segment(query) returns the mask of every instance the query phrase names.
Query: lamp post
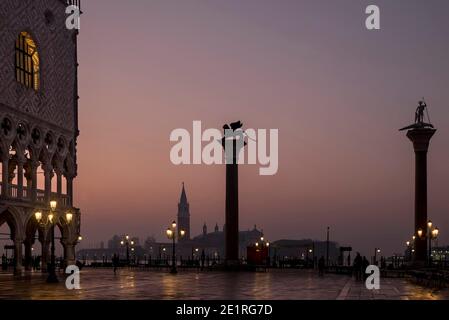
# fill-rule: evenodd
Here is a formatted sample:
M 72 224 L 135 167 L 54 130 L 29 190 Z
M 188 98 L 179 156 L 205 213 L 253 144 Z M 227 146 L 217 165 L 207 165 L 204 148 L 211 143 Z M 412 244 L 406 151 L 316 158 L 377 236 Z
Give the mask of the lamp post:
M 418 229 L 417 234 L 420 239 L 424 239 L 428 241 L 428 251 L 427 258 L 428 266 L 430 267 L 432 263 L 431 251 L 432 249 L 432 240 L 437 238 L 439 231 L 438 227 L 433 228 L 433 224 L 431 220 L 430 219 L 427 223 L 427 231 L 425 235 L 422 229 Z
M 429 268 L 432 264 L 432 240 L 437 238 L 439 231 L 438 227 L 432 228 L 432 221 L 429 220 L 427 224 L 428 230 L 427 234 L 428 242 L 428 262 Z
M 177 273 L 176 262 L 176 238 L 180 239 L 185 235 L 185 231 L 180 229 L 178 235 L 177 232 L 177 225 L 175 221 L 173 221 L 170 227 L 166 229 L 166 234 L 169 239 L 172 239 L 172 264 L 171 268 L 170 273 L 175 274 Z
M 375 248 L 374 251 L 374 257 L 373 264 L 376 265 L 377 265 L 377 253 L 381 253 L 381 252 L 380 248 Z
M 264 236 L 261 236 L 259 241 L 255 242 L 256 252 L 259 252 L 261 257 L 266 254 L 265 261 L 266 264 L 270 263 L 269 262 L 270 255 L 269 251 L 270 247 L 270 243 L 269 242 L 265 240 Z
M 409 261 L 411 258 L 411 243 L 410 241 L 406 241 L 407 250 L 406 253 L 406 261 Z
M 126 235 L 124 240 L 121 240 L 120 244 L 126 247 L 126 257 L 127 265 L 131 264 L 130 263 L 130 256 L 129 252 L 130 248 L 130 244 L 132 246 L 134 245 L 134 241 L 130 239 L 129 235 Z M 132 251 L 134 251 L 134 248 L 131 248 Z
M 48 225 L 50 226 L 51 246 L 51 257 L 49 270 L 49 274 L 47 280 L 48 283 L 58 283 L 58 279 L 56 274 L 55 251 L 55 237 L 54 232 L 55 224 L 59 223 L 61 218 L 56 211 L 57 207 L 57 201 L 53 200 L 49 202 L 50 209 L 45 217 L 40 209 L 34 213 L 35 218 L 38 223 L 39 224 L 44 227 Z M 73 215 L 70 211 L 65 214 L 65 223 L 70 224 L 73 219 Z

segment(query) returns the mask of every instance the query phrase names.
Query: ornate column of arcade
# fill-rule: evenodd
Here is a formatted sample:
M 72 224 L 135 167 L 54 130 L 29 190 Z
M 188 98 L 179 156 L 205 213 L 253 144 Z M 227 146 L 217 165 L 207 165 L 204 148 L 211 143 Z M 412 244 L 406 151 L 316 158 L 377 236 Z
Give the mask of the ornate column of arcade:
M 18 275 L 19 273 L 20 275 L 23 269 L 22 262 L 22 249 L 23 239 L 20 237 L 19 236 L 15 236 L 14 241 L 14 274 Z
M 67 239 L 63 239 L 61 242 L 63 246 L 64 250 L 64 260 L 65 266 L 74 265 L 75 263 L 75 248 L 76 242 L 70 241 Z
M 32 270 L 32 263 L 31 265 L 32 257 L 32 247 L 34 243 L 34 239 L 31 239 L 29 238 L 24 241 L 25 249 L 25 270 L 30 271 L 28 270 Z
M 74 175 L 69 173 L 66 173 L 65 178 L 66 176 L 66 191 L 68 199 L 68 206 L 71 207 L 73 206 L 73 183 Z
M 34 202 L 36 201 L 37 195 L 37 169 L 39 165 L 39 161 L 33 161 L 33 159 L 29 159 L 25 162 L 24 169 L 25 173 L 24 174 L 25 177 L 27 182 L 27 198 Z
M 23 185 L 24 169 L 24 165 L 26 161 L 25 157 L 23 155 L 17 157 L 17 176 L 18 186 L 17 197 L 20 199 L 24 198 L 23 197 Z
M 57 191 L 56 191 L 59 198 L 62 194 L 62 180 L 63 170 L 62 170 L 60 165 L 58 164 L 55 168 L 55 172 L 57 180 Z
M 46 272 L 47 272 L 48 265 L 47 265 L 50 261 L 50 245 L 49 228 L 45 227 L 42 233 L 43 234 L 39 236 L 39 240 L 41 244 L 41 272 L 45 273 Z
M 45 180 L 45 201 L 46 205 L 51 199 L 51 191 L 52 183 L 51 181 L 54 174 L 52 165 L 49 163 L 45 163 L 43 167 Z
M 4 197 L 8 197 L 9 195 L 9 153 L 5 153 L 7 154 L 4 154 L 1 160 L 2 160 L 2 182 L 1 195 Z

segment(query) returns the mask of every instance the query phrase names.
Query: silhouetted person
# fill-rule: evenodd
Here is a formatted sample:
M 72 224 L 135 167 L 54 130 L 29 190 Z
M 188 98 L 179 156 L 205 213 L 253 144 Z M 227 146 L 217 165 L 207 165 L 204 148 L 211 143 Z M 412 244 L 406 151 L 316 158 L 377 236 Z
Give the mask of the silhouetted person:
M 7 259 L 4 253 L 2 256 L 2 270 L 7 270 Z
M 321 256 L 318 262 L 319 276 L 323 276 L 324 274 L 325 265 L 325 261 L 324 256 Z
M 370 264 L 366 257 L 364 255 L 362 262 L 362 270 L 363 278 L 365 281 L 367 277 L 366 270 Z
M 116 273 L 118 266 L 119 262 L 119 258 L 117 254 L 114 254 L 112 258 L 112 261 L 114 274 L 116 274 Z
M 205 262 L 205 253 L 203 248 L 201 255 L 201 270 L 203 270 Z
M 356 256 L 353 263 L 353 270 L 357 281 L 361 280 L 362 274 L 361 275 L 362 269 L 362 263 L 363 261 L 361 256 L 360 253 L 357 252 Z

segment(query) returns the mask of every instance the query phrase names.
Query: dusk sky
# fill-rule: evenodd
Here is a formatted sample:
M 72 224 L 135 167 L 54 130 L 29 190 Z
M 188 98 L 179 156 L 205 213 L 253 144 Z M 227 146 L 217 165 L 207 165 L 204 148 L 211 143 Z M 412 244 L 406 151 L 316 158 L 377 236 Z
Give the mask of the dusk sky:
M 428 216 L 440 230 L 439 244 L 449 244 L 449 4 L 448 0 L 416 1 L 218 0 L 197 1 L 141 0 L 84 0 L 79 41 L 79 124 L 81 133 L 78 144 L 79 175 L 75 187 L 75 203 L 82 211 L 83 248 L 107 240 L 113 235 L 127 233 L 143 240 L 150 235 L 165 241 L 164 230 L 176 216 L 181 187 L 184 180 L 190 206 L 192 235 L 199 234 L 205 221 L 211 231 L 217 222 L 222 229 L 225 210 L 225 167 L 200 165 L 175 166 L 170 161 L 170 132 L 178 127 L 192 131 L 192 121 L 201 120 L 204 128 L 221 128 L 224 123 L 242 120 L 245 128 L 279 129 L 279 170 L 275 176 L 259 176 L 259 165 L 240 165 L 240 229 L 262 228 L 268 240 L 311 238 L 325 240 L 327 226 L 331 226 L 331 239 L 368 255 L 378 246 L 385 254 L 402 253 L 413 232 L 414 210 L 414 156 L 411 142 L 398 129 L 412 123 L 417 102 L 424 96 L 429 106 L 430 118 L 438 130 L 431 142 L 428 158 Z M 381 31 L 368 31 L 365 27 L 365 7 L 376 3 L 381 9 Z

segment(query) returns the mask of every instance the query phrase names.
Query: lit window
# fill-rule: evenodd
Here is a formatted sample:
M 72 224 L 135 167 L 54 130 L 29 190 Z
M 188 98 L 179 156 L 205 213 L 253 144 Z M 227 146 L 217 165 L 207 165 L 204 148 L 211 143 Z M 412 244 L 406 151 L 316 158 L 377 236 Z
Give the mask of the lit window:
M 25 86 L 29 88 L 33 88 L 35 90 L 39 90 L 39 83 L 40 79 L 39 74 L 39 56 L 35 42 L 27 32 L 21 32 L 17 40 L 16 39 L 15 54 L 16 80 Z

